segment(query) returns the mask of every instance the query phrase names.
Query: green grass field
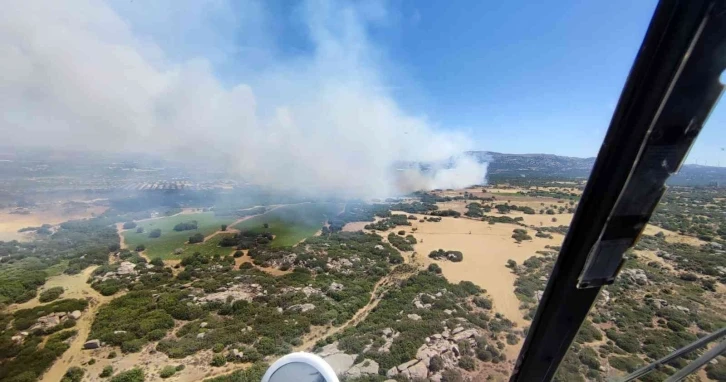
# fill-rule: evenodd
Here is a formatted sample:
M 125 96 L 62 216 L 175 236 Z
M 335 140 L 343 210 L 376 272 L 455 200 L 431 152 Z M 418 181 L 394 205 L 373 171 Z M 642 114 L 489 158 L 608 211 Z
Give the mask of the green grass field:
M 172 254 L 175 249 L 187 247 L 186 243 L 189 237 L 196 233 L 200 233 L 205 236 L 210 234 L 219 230 L 222 224 L 231 224 L 236 219 L 229 217 L 216 217 L 213 212 L 204 212 L 206 213 L 186 214 L 181 214 L 169 217 L 139 222 L 137 227 L 144 227 L 144 233 L 136 233 L 136 228 L 124 231 L 123 233 L 126 244 L 128 248 L 133 250 L 137 245 L 142 244 L 146 247 L 146 253 L 149 258 L 159 257 L 163 259 L 179 258 L 181 256 Z M 198 223 L 198 228 L 194 230 L 179 231 L 179 232 L 173 230 L 174 226 L 179 223 L 191 221 L 195 219 Z M 150 231 L 157 228 L 162 230 L 161 237 L 157 238 L 149 238 L 148 235 Z
M 276 236 L 270 245 L 274 247 L 291 246 L 308 237 L 313 236 L 316 232 L 322 228 L 322 224 L 327 218 L 340 212 L 341 205 L 333 203 L 310 203 L 280 207 L 262 215 L 256 216 L 239 223 L 233 227 L 242 231 L 263 232 L 268 231 Z M 269 224 L 269 229 L 265 230 L 264 223 Z
M 182 258 L 191 255 L 196 252 L 200 252 L 201 254 L 211 256 L 215 255 L 226 256 L 231 254 L 235 251 L 235 247 L 219 247 L 218 244 L 225 236 L 233 236 L 235 233 L 221 233 L 214 236 L 202 243 L 192 244 L 184 244 L 181 248 L 185 249 L 182 254 L 173 256 L 175 258 Z
M 192 214 L 182 214 L 138 223 L 138 227 L 144 227 L 144 233 L 136 233 L 136 228 L 123 231 L 124 238 L 128 248 L 133 250 L 137 245 L 142 244 L 146 247 L 146 253 L 149 258 L 176 259 L 198 252 L 205 254 L 214 254 L 227 255 L 233 252 L 234 248 L 223 248 L 216 246 L 225 234 L 218 234 L 203 243 L 187 245 L 188 238 L 196 233 L 200 233 L 207 236 L 219 230 L 221 225 L 234 222 L 234 218 L 226 217 L 217 217 L 211 212 Z M 333 203 L 311 203 L 279 207 L 262 215 L 250 218 L 230 228 L 236 228 L 244 231 L 265 232 L 264 223 L 268 223 L 269 227 L 268 231 L 275 235 L 275 240 L 270 244 L 275 247 L 291 246 L 308 237 L 313 236 L 321 227 L 327 217 L 339 213 L 342 205 Z M 196 220 L 198 224 L 198 229 L 178 232 L 173 230 L 175 224 Z M 148 233 L 157 227 L 163 231 L 160 238 L 149 238 Z M 176 248 L 182 248 L 184 253 L 177 255 L 173 254 Z

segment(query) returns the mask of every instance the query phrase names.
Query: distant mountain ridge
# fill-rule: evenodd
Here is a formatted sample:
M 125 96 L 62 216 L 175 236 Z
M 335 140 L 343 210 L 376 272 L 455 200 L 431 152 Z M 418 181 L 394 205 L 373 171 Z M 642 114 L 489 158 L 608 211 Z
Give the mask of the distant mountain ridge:
M 595 157 L 584 158 L 561 156 L 550 154 L 509 154 L 485 151 L 470 151 L 465 154 L 475 157 L 479 162 L 488 162 L 488 175 L 489 179 L 524 178 L 554 178 L 586 179 L 589 175 L 595 162 Z M 719 167 L 688 164 L 682 167 L 680 172 L 672 177 L 668 183 L 672 185 L 713 185 L 726 186 L 726 167 Z

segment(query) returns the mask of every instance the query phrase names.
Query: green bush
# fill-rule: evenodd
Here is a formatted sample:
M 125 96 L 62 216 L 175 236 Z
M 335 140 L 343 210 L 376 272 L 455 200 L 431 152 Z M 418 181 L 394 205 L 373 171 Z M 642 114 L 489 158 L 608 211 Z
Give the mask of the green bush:
M 142 369 L 138 368 L 133 369 L 129 370 L 119 373 L 110 379 L 110 382 L 144 382 L 145 378 Z
M 215 354 L 212 359 L 211 363 L 209 363 L 213 366 L 218 367 L 223 366 L 225 365 L 227 361 L 225 356 L 221 354 Z
M 588 347 L 583 347 L 578 355 L 581 362 L 589 368 L 595 370 L 599 370 L 600 366 L 601 366 L 598 357 L 597 353 L 592 348 Z
M 159 376 L 162 378 L 168 378 L 174 375 L 177 371 L 176 367 L 171 365 L 167 365 L 160 371 Z
M 442 274 L 442 270 L 439 265 L 431 263 L 428 267 L 428 271 L 431 272 L 438 274 Z
M 634 356 L 613 356 L 608 359 L 609 364 L 616 369 L 628 372 L 632 372 L 636 370 L 643 365 L 643 361 L 639 358 Z
M 444 362 L 441 356 L 439 355 L 434 355 L 430 360 L 429 366 L 429 370 L 432 372 L 437 372 L 443 369 L 444 367 Z
M 85 374 L 85 370 L 81 368 L 76 366 L 73 366 L 68 369 L 64 375 L 61 380 L 61 382 L 80 382 Z
M 110 377 L 113 373 L 113 367 L 110 365 L 103 367 L 101 374 L 100 372 L 99 377 L 103 378 Z
M 468 356 L 463 356 L 465 357 L 461 357 L 459 361 L 458 366 L 465 370 L 470 371 L 472 371 L 476 369 L 476 364 L 473 358 L 472 358 Z
M 475 297 L 473 300 L 474 304 L 479 307 L 484 309 L 491 310 L 493 306 L 492 301 L 493 300 L 483 297 Z
M 39 294 L 39 301 L 43 303 L 49 302 L 55 300 L 62 295 L 64 291 L 64 287 L 55 287 L 45 290 Z
M 460 372 L 456 370 L 452 369 L 445 369 L 441 374 L 441 382 L 463 382 L 463 378 Z
M 726 363 L 723 359 L 714 364 L 709 364 L 705 369 L 708 378 L 718 381 L 722 381 L 726 380 Z

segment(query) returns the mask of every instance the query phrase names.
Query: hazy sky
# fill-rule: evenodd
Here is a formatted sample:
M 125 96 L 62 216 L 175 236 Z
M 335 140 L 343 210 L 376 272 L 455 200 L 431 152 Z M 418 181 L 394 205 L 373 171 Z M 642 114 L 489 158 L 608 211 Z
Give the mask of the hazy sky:
M 86 146 L 112 143 L 116 149 L 139 148 L 152 142 L 160 149 L 186 153 L 192 147 L 216 148 L 198 155 L 234 158 L 243 172 L 263 166 L 269 170 L 258 176 L 284 179 L 295 166 L 326 163 L 315 156 L 332 158 L 325 173 L 334 173 L 361 163 L 378 162 L 370 172 L 373 176 L 397 160 L 436 160 L 461 150 L 477 149 L 511 153 L 550 153 L 575 156 L 595 156 L 655 6 L 655 0 L 524 2 L 463 1 L 454 3 L 404 0 L 380 1 L 273 0 L 257 1 L 214 0 L 102 1 L 75 0 L 67 2 L 19 0 L 0 16 L 0 68 L 6 76 L 0 79 L 1 129 L 11 144 L 27 143 Z M 692 162 L 726 165 L 724 133 L 717 131 L 726 118 L 718 107 L 688 160 Z M 314 175 L 316 183 L 328 175 Z
M 376 52 L 376 60 L 383 84 L 402 109 L 413 115 L 425 117 L 429 123 L 440 128 L 466 131 L 478 149 L 515 153 L 542 152 L 576 156 L 595 156 L 657 1 L 651 0 L 576 1 L 538 2 L 510 1 L 501 2 L 485 1 L 446 2 L 401 0 L 386 2 L 380 10 L 372 7 L 365 31 Z M 281 60 L 297 60 L 312 55 L 316 49 L 307 26 L 301 19 L 301 2 L 283 0 L 259 2 L 265 6 L 230 1 L 227 15 L 207 10 L 209 19 L 199 24 L 186 25 L 185 20 L 197 19 L 184 9 L 156 3 L 152 12 L 147 4 L 125 1 L 115 3 L 117 9 L 145 33 L 153 35 L 155 41 L 181 57 L 190 57 L 200 54 L 213 59 L 216 74 L 231 84 L 246 75 L 239 70 L 239 62 L 262 66 Z M 688 160 L 712 164 L 726 159 L 721 149 L 726 143 L 715 127 L 726 121 L 725 113 L 719 109 L 712 117 Z M 154 20 L 163 13 L 172 29 Z

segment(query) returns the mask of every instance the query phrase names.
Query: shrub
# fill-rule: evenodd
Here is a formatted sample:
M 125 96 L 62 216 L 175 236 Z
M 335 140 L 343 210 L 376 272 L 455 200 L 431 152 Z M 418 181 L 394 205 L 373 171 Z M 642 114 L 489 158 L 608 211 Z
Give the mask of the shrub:
M 144 232 L 144 228 L 143 227 L 139 227 L 136 229 L 136 233 L 142 233 Z
M 100 372 L 99 377 L 103 378 L 110 377 L 113 373 L 113 367 L 110 365 L 103 367 L 101 374 Z
M 442 269 L 437 264 L 433 264 L 433 263 L 428 266 L 428 271 L 431 272 L 438 274 L 440 274 L 442 273 Z
M 465 356 L 460 358 L 458 365 L 463 369 L 467 370 L 468 371 L 472 371 L 476 369 L 476 365 L 474 359 L 468 356 Z
M 595 370 L 599 370 L 600 366 L 600 362 L 597 354 L 592 348 L 588 347 L 583 347 L 583 348 L 578 355 L 581 362 L 589 368 Z
M 516 261 L 510 259 L 507 261 L 507 265 L 506 265 L 508 268 L 515 269 L 517 264 L 516 265 Z
M 176 373 L 177 369 L 173 366 L 171 365 L 167 365 L 160 371 L 159 376 L 162 378 L 168 378 L 172 376 Z
M 463 379 L 460 372 L 456 370 L 452 369 L 446 369 L 448 370 L 444 370 L 441 374 L 441 382 L 463 382 Z
M 479 307 L 484 309 L 491 310 L 492 308 L 492 300 L 489 299 L 484 297 L 475 297 L 473 300 L 474 304 Z
M 222 224 L 220 227 L 221 232 L 222 231 L 226 231 L 228 226 L 226 224 Z
M 705 372 L 706 370 L 707 377 L 713 380 L 720 381 L 726 380 L 726 361 L 722 360 L 714 364 L 710 364 L 706 367 Z
M 145 245 L 141 244 L 140 244 L 136 246 L 135 249 L 136 252 L 141 252 L 145 250 Z
M 640 359 L 634 356 L 613 356 L 608 359 L 610 365 L 615 368 L 623 371 L 632 372 L 638 369 L 643 363 Z
M 80 382 L 82 379 L 85 372 L 85 370 L 81 368 L 76 366 L 71 366 L 66 372 L 61 380 L 61 382 Z
M 429 366 L 429 370 L 432 372 L 436 372 L 442 370 L 444 367 L 444 362 L 441 356 L 439 355 L 434 355 L 430 360 Z
M 222 354 L 215 354 L 212 359 L 211 364 L 210 362 L 211 365 L 216 367 L 220 367 L 225 365 L 227 361 L 225 356 Z
M 133 369 L 129 370 L 119 373 L 115 376 L 110 379 L 110 382 L 144 382 L 145 378 L 142 369 L 138 368 Z
M 45 290 L 39 294 L 39 301 L 43 303 L 49 302 L 55 300 L 63 294 L 64 290 L 64 288 L 59 286 L 60 287 L 55 287 Z
M 115 351 L 111 351 L 108 356 L 107 358 L 109 359 L 113 359 L 116 358 L 117 354 Z
M 244 254 L 244 252 L 237 250 L 239 251 L 235 251 L 233 255 L 234 258 L 238 258 L 243 256 Z
M 399 230 L 398 233 L 398 235 L 403 236 L 405 235 L 405 231 L 403 230 Z
M 513 333 L 508 333 L 506 337 L 506 340 L 509 345 L 515 345 L 519 342 L 519 338 Z

